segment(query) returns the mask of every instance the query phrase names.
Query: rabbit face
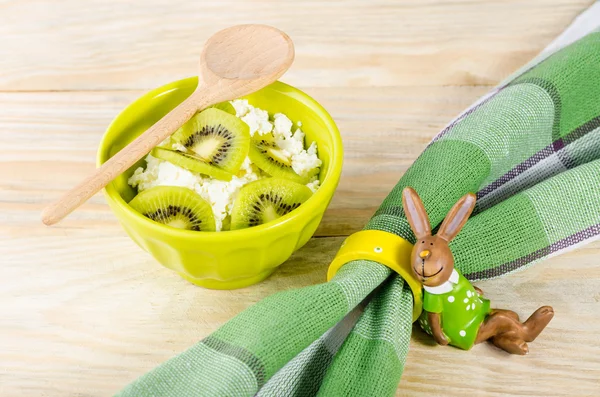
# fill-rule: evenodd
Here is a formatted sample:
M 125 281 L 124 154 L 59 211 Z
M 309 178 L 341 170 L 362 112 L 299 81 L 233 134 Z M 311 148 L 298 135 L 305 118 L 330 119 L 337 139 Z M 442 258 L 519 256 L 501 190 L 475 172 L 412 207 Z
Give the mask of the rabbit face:
M 425 236 L 415 242 L 411 255 L 412 271 L 420 282 L 424 285 L 433 287 L 445 283 L 450 277 L 454 268 L 454 263 L 452 254 L 446 241 L 437 236 Z
M 439 228 L 437 235 L 432 236 L 430 222 L 424 206 L 420 198 L 414 189 L 407 187 L 403 190 L 402 197 L 403 207 L 408 221 L 415 235 L 416 239 L 411 256 L 411 263 L 413 272 L 423 285 L 432 287 L 440 285 L 447 281 L 450 277 L 454 268 L 453 256 L 448 244 L 458 233 L 467 221 L 475 206 L 476 196 L 471 193 L 466 194 L 453 206 Z

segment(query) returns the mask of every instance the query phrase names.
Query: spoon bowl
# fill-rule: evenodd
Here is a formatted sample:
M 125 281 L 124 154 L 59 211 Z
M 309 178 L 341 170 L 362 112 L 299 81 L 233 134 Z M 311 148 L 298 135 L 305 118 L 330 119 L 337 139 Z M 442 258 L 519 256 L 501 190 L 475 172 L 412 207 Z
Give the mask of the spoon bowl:
M 289 36 L 275 28 L 264 25 L 239 25 L 222 30 L 215 34 L 206 42 L 201 59 L 200 70 L 200 76 L 205 77 L 209 74 L 222 79 L 255 80 L 265 77 L 270 79 L 275 75 L 280 75 L 288 69 L 294 58 L 294 46 Z M 253 47 L 248 48 L 246 38 L 252 36 Z

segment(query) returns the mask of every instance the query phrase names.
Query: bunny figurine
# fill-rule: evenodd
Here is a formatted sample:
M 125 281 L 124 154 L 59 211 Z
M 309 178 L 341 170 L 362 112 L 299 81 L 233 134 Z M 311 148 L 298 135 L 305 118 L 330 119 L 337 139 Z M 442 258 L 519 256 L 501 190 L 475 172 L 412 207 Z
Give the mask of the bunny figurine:
M 456 236 L 467 221 L 475 206 L 476 196 L 470 193 L 462 197 L 452 208 L 441 225 L 437 234 L 433 235 L 428 217 L 422 201 L 414 189 L 408 187 L 403 190 L 402 200 L 405 213 L 417 240 L 412 250 L 411 257 L 412 272 L 423 286 L 423 311 L 418 321 L 424 331 L 433 336 L 437 343 L 443 345 L 449 344 L 467 350 L 476 344 L 489 340 L 495 345 L 509 353 L 523 355 L 528 353 L 528 342 L 533 341 L 553 318 L 554 312 L 551 306 L 540 307 L 523 324 L 515 312 L 509 310 L 491 309 L 489 300 L 484 298 L 482 291 L 474 286 L 454 268 L 454 259 L 448 243 Z

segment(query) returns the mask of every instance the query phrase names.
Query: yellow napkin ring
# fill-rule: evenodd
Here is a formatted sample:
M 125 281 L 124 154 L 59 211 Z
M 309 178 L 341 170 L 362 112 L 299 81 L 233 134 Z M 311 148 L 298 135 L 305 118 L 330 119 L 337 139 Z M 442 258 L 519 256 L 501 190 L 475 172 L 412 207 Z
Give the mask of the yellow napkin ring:
M 394 234 L 382 231 L 372 230 L 364 230 L 351 235 L 346 239 L 329 267 L 327 277 L 330 281 L 340 268 L 347 263 L 354 260 L 368 260 L 380 263 L 388 267 L 402 277 L 409 286 L 413 294 L 413 322 L 417 320 L 422 311 L 422 285 L 414 276 L 411 267 L 411 262 L 410 257 L 413 245 L 401 237 Z

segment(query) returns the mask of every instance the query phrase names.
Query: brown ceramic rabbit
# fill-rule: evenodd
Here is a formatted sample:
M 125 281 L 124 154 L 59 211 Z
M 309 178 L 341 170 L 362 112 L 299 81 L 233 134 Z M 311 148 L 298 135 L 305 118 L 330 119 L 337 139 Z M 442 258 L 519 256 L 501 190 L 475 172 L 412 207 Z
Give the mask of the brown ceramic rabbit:
M 470 193 L 461 198 L 452 208 L 444 220 L 436 236 L 432 236 L 430 223 L 424 206 L 415 190 L 407 186 L 403 192 L 403 206 L 408 220 L 417 240 L 411 254 L 412 269 L 416 277 L 423 285 L 423 312 L 419 320 L 421 327 L 441 345 L 451 345 L 468 350 L 475 344 L 488 340 L 498 347 L 510 353 L 523 355 L 528 353 L 528 342 L 533 341 L 549 323 L 554 314 L 552 307 L 544 306 L 535 311 L 523 324 L 516 313 L 509 310 L 491 309 L 489 300 L 484 298 L 481 290 L 475 287 L 454 268 L 454 259 L 448 244 L 461 230 L 474 208 L 476 199 L 475 195 Z

